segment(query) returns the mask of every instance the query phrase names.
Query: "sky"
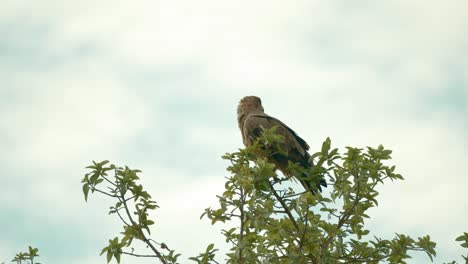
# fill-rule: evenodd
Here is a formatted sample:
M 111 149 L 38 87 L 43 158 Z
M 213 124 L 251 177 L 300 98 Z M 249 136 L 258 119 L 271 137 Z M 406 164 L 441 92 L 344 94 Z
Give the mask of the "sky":
M 216 205 L 216 195 L 222 193 L 228 164 L 219 156 L 243 147 L 236 119 L 237 102 L 245 95 L 256 95 L 262 98 L 265 112 L 284 121 L 309 143 L 312 152 L 318 151 L 324 139 L 330 137 L 334 146 L 342 150 L 347 146 L 363 147 L 383 145 L 393 151 L 393 162 L 406 181 L 388 183 L 380 189 L 379 207 L 371 209 L 369 226 L 374 235 L 390 238 L 397 232 L 415 236 L 430 235 L 437 243 L 435 264 L 459 259 L 464 252 L 454 239 L 468 230 L 468 176 L 464 167 L 468 164 L 468 4 L 465 0 L 315 1 L 216 1 L 212 0 L 134 1 L 56 1 L 2 0 L 0 14 L 0 175 L 3 188 L 0 194 L 0 261 L 9 262 L 15 254 L 31 245 L 40 249 L 41 263 L 106 263 L 99 251 L 120 231 L 121 224 L 106 212 L 112 201 L 95 195 L 85 204 L 80 182 L 91 160 L 109 160 L 115 164 L 142 170 L 142 183 L 160 206 L 155 215 L 154 239 L 165 242 L 182 254 L 181 263 L 202 251 L 213 241 L 222 250 L 227 249 L 220 231 L 222 225 L 211 226 L 207 219 L 198 219 L 205 207 Z M 152 263 L 146 260 L 125 257 L 123 263 Z M 426 263 L 424 255 L 414 254 L 415 262 Z

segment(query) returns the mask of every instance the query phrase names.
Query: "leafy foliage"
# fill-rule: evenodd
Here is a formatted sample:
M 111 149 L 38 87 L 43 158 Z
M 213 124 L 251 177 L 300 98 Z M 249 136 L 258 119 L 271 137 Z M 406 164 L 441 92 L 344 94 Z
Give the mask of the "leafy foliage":
M 277 148 L 284 139 L 272 129 L 268 130 L 250 147 L 222 156 L 231 163 L 227 169 L 230 173 L 225 184 L 225 191 L 218 196 L 219 208 L 206 208 L 201 218 L 206 217 L 214 224 L 221 222 L 230 224 L 231 228 L 221 231 L 231 247 L 226 256 L 226 263 L 299 263 L 368 263 L 373 264 L 382 262 L 397 263 L 406 263 L 412 251 L 424 251 L 432 262 L 436 244 L 428 235 L 416 238 L 397 233 L 389 240 L 370 235 L 370 231 L 365 226 L 368 210 L 378 205 L 378 186 L 389 180 L 403 180 L 402 176 L 395 172 L 395 166 L 386 165 L 393 153 L 382 146 L 364 149 L 348 147 L 342 155 L 336 148 L 332 149 L 330 138 L 325 140 L 320 151 L 311 156 L 311 163 L 316 165 L 306 169 L 297 164 L 290 163 L 288 169 L 296 178 L 307 174 L 308 180 L 318 181 L 326 176 L 329 187 L 324 193 L 299 192 L 290 186 L 291 179 L 282 178 L 276 173 L 274 164 L 269 163 L 265 156 L 271 155 L 272 151 L 285 152 Z M 102 250 L 101 255 L 105 254 L 108 264 L 113 259 L 120 263 L 122 255 L 154 258 L 164 264 L 177 264 L 180 255 L 163 243 L 159 243 L 151 238 L 151 228 L 155 223 L 148 215 L 159 207 L 138 181 L 140 171 L 118 166 L 103 161 L 87 167 L 90 171 L 84 175 L 82 188 L 85 201 L 96 192 L 112 198 L 115 202 L 109 209 L 109 214 L 116 215 L 124 225 L 120 236 L 113 237 Z M 214 244 L 209 244 L 204 252 L 188 259 L 200 264 L 220 264 L 215 260 L 217 251 Z M 41 264 L 35 261 L 39 250 L 30 246 L 27 251 L 17 253 L 11 262 L 19 264 Z M 136 242 L 143 243 L 152 254 L 136 254 L 132 246 Z M 454 239 L 464 248 L 468 248 L 468 232 Z M 468 264 L 468 254 L 462 257 Z M 454 260 L 448 264 L 457 264 Z
M 25 252 L 21 252 L 17 253 L 15 257 L 13 258 L 12 262 L 16 262 L 18 264 L 26 263 L 35 264 L 41 264 L 37 262 L 33 262 L 36 257 L 39 257 L 39 253 L 38 255 L 39 250 L 30 246 L 28 246 L 28 250 Z
M 368 210 L 378 205 L 378 187 L 388 181 L 403 180 L 402 176 L 395 172 L 395 166 L 387 165 L 393 152 L 382 147 L 364 149 L 348 147 L 342 155 L 336 148 L 332 149 L 330 138 L 325 140 L 320 151 L 312 155 L 311 162 L 315 165 L 305 169 L 298 164 L 290 163 L 288 170 L 297 177 L 307 174 L 308 180 L 319 182 L 325 176 L 329 186 L 324 193 L 298 192 L 296 188 L 291 187 L 291 179 L 286 179 L 276 173 L 274 164 L 269 163 L 265 157 L 276 151 L 283 153 L 281 149 L 276 149 L 284 139 L 272 129 L 266 131 L 252 146 L 223 156 L 230 164 L 227 169 L 230 174 L 227 178 L 224 192 L 218 196 L 219 207 L 206 209 L 200 218 L 207 217 L 212 224 L 229 223 L 230 228 L 221 231 L 231 247 L 226 256 L 225 263 L 330 263 L 405 263 L 410 257 L 410 251 L 424 251 L 432 262 L 435 253 L 435 244 L 428 235 L 416 238 L 396 233 L 393 238 L 385 239 L 369 235 L 372 233 L 365 226 L 368 216 Z M 114 199 L 115 203 L 109 210 L 109 214 L 116 214 L 124 225 L 120 235 L 109 240 L 108 245 L 102 249 L 101 255 L 106 253 L 107 263 L 114 259 L 120 264 L 122 254 L 138 257 L 154 257 L 162 263 L 178 263 L 179 256 L 164 243 L 159 243 L 151 239 L 151 226 L 155 224 L 147 215 L 158 208 L 157 204 L 138 182 L 140 171 L 116 166 L 105 160 L 87 167 L 90 171 L 83 177 L 83 192 L 86 202 L 90 193 L 98 192 Z M 209 244 L 204 252 L 188 259 L 200 264 L 219 263 L 216 259 L 217 250 L 214 244 Z M 145 244 L 152 254 L 146 255 L 134 253 L 131 247 L 136 240 Z M 465 248 L 468 244 L 468 233 L 457 238 Z
M 274 170 L 274 166 L 261 156 L 255 154 L 270 148 L 266 145 L 276 144 L 281 138 L 272 136 L 273 130 L 264 131 L 262 138 L 252 146 L 224 156 L 231 164 L 227 170 L 232 173 L 227 179 L 225 192 L 219 196 L 219 209 L 207 208 L 203 215 L 209 218 L 213 224 L 219 222 L 238 221 L 239 227 L 223 230 L 223 234 L 232 246 L 228 255 L 227 263 L 378 263 L 382 261 L 393 263 L 406 263 L 409 251 L 425 251 L 431 260 L 435 255 L 435 244 L 428 235 L 416 239 L 397 233 L 393 239 L 384 239 L 370 236 L 370 230 L 365 228 L 365 220 L 370 217 L 365 213 L 371 208 L 377 206 L 378 193 L 376 187 L 388 180 L 400 180 L 404 178 L 395 172 L 395 167 L 384 164 L 391 158 L 391 151 L 381 146 L 364 149 L 349 147 L 342 156 L 336 149 L 331 149 L 331 141 L 327 138 L 323 144 L 321 151 L 314 154 L 312 158 L 315 165 L 310 168 L 302 168 L 297 164 L 290 164 L 291 171 L 300 170 L 308 175 L 313 180 L 325 175 L 329 183 L 329 193 L 313 195 L 309 192 L 298 192 L 293 188 L 285 186 L 284 182 Z
M 209 244 L 205 252 L 202 253 L 195 257 L 190 257 L 189 260 L 192 260 L 198 263 L 198 264 L 213 263 L 219 263 L 214 259 L 215 257 L 215 252 L 218 251 L 218 250 L 214 248 L 214 244 Z
M 154 225 L 154 221 L 148 218 L 150 212 L 156 210 L 158 207 L 155 201 L 151 200 L 151 196 L 144 190 L 142 185 L 138 183 L 140 171 L 115 166 L 107 161 L 103 161 L 86 167 L 92 171 L 85 174 L 82 180 L 83 185 L 82 189 L 86 202 L 90 193 L 97 192 L 115 199 L 115 204 L 109 208 L 109 214 L 114 214 L 121 220 L 124 225 L 121 234 L 122 238 L 117 237 L 110 239 L 108 245 L 102 249 L 101 255 L 106 254 L 107 263 L 113 258 L 119 263 L 123 254 L 138 257 L 153 257 L 157 258 L 163 263 L 177 263 L 177 260 L 180 255 L 169 249 L 165 243 L 159 243 L 150 238 L 151 232 L 150 226 Z M 133 252 L 132 245 L 135 241 L 139 241 L 146 245 L 153 254 L 148 255 L 138 254 Z M 110 172 L 114 173 L 112 177 L 107 174 Z M 129 248 L 132 249 L 131 251 L 124 251 Z M 101 186 L 105 188 L 97 188 Z
M 461 242 L 461 246 L 468 249 L 468 233 L 466 232 L 464 232 L 464 234 L 456 238 L 456 242 L 457 241 Z M 468 263 L 468 252 L 466 255 L 462 256 L 466 263 Z

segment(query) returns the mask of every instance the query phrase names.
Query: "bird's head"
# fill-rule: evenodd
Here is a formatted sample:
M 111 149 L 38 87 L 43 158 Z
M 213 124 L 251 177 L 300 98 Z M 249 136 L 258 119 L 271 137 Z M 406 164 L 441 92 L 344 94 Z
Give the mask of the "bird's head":
M 261 100 L 259 97 L 255 96 L 246 96 L 240 100 L 237 110 L 238 117 L 239 117 L 246 114 L 253 113 L 264 113 L 264 109 L 262 105 Z

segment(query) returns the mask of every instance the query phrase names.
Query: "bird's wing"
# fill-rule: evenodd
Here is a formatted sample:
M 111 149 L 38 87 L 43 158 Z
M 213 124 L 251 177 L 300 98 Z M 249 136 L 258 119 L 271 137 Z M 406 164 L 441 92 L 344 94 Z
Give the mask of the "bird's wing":
M 269 129 L 276 125 L 276 133 L 284 136 L 285 140 L 284 144 L 280 144 L 281 149 L 289 153 L 296 152 L 303 157 L 308 157 L 307 150 L 309 149 L 309 145 L 290 128 L 279 120 L 273 117 L 269 116 L 265 114 L 256 114 L 247 116 L 244 122 L 242 132 L 243 139 L 245 144 L 248 145 L 252 144 L 255 139 L 261 135 L 262 131 L 262 127 L 265 129 Z
M 269 129 L 275 126 L 277 126 L 276 133 L 284 136 L 285 142 L 279 145 L 282 150 L 286 152 L 286 156 L 280 153 L 273 154 L 267 158 L 276 165 L 278 169 L 282 171 L 284 175 L 291 176 L 288 166 L 289 166 L 289 161 L 300 164 L 304 167 L 308 167 L 312 165 L 309 160 L 310 156 L 307 150 L 309 149 L 309 145 L 290 128 L 278 119 L 264 114 L 254 114 L 246 117 L 241 127 L 243 139 L 246 146 L 250 146 L 254 142 L 257 137 L 261 136 L 263 129 Z M 298 178 L 299 180 L 306 190 L 310 190 L 314 194 L 316 189 L 321 190 L 321 186 L 328 186 L 323 178 L 316 183 L 304 178 L 309 176 L 306 174 Z

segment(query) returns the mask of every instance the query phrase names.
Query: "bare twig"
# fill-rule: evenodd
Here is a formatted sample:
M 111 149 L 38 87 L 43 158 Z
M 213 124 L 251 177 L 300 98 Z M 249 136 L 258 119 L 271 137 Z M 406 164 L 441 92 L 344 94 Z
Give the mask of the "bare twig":
M 122 254 L 129 255 L 137 257 L 157 257 L 157 255 L 144 255 L 138 254 L 127 252 L 122 252 Z
M 108 179 L 108 178 L 103 175 L 101 175 L 102 178 L 107 181 L 107 182 L 115 187 L 117 187 L 117 184 L 116 184 Z M 116 174 L 116 171 L 115 172 Z
M 118 197 L 117 195 L 110 194 L 99 189 L 95 188 L 95 187 L 90 185 L 91 187 L 91 191 L 96 191 L 107 196 L 115 198 L 119 198 Z

